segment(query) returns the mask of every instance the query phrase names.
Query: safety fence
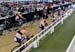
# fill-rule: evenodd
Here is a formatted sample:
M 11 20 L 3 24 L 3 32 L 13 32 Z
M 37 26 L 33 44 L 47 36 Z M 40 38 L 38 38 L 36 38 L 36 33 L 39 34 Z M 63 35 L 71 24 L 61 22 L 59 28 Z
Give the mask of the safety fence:
M 55 27 L 59 24 L 61 24 L 62 25 L 65 19 L 66 19 L 71 15 L 74 10 L 72 7 L 71 9 L 67 10 L 67 11 L 64 15 L 64 17 L 60 17 L 54 22 L 47 27 L 43 30 L 34 36 L 29 40 L 21 46 L 19 47 L 15 50 L 12 52 L 26 52 L 30 49 L 32 48 L 36 48 L 39 47 L 39 44 L 42 38 L 45 37 L 48 33 L 52 33 L 51 34 L 55 31 Z

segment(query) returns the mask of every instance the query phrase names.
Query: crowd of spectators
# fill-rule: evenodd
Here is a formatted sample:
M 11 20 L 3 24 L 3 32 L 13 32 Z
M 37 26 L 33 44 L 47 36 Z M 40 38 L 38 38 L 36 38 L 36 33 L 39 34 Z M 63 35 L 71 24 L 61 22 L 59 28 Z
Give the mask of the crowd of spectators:
M 20 6 L 22 5 L 18 6 L 17 4 L 13 4 L 13 2 L 10 6 L 10 2 L 8 5 L 8 3 L 4 3 L 4 5 L 2 2 L 1 6 L 2 8 L 2 4 L 4 8 L 5 7 L 8 9 L 6 11 L 4 15 L 4 12 L 3 11 L 4 11 L 6 10 L 2 10 L 0 7 L 1 10 L 0 11 L 1 12 L 3 12 L 3 13 L 1 13 L 1 16 L 6 16 L 6 15 L 8 12 L 9 11 L 15 12 L 11 9 L 14 9 L 12 8 L 16 7 L 16 9 L 15 11 L 17 11 L 15 15 L 15 20 L 17 25 L 18 23 L 18 26 L 23 24 L 23 23 L 27 22 L 26 17 L 22 15 L 24 12 L 25 11 L 30 12 L 30 13 L 34 11 L 36 12 L 36 14 L 32 16 L 31 15 L 28 17 L 33 17 L 32 21 L 33 19 L 33 21 L 37 20 L 41 20 L 39 24 L 40 24 L 39 27 L 42 31 L 43 30 L 48 26 L 47 19 L 49 14 L 51 17 L 52 22 L 55 22 L 56 18 L 55 14 L 54 16 L 55 11 L 52 10 L 52 12 L 49 12 L 49 11 L 50 10 L 52 5 L 54 3 L 50 4 L 52 3 L 47 3 L 49 4 L 44 6 L 43 5 L 43 10 L 38 10 L 42 12 L 37 13 L 38 9 L 37 11 L 38 6 L 37 9 L 35 6 L 34 10 L 31 5 L 30 8 L 26 8 L 22 6 L 24 5 Z M 15 35 L 14 40 L 19 43 L 20 46 L 25 42 L 28 40 L 29 40 L 29 39 L 28 35 L 29 37 L 28 33 L 29 33 L 26 29 L 22 28 L 20 30 L 19 28 Z M 65 8 L 61 9 L 60 7 L 56 8 L 58 9 L 58 16 L 62 16 L 62 18 L 65 10 Z M 45 7 L 47 6 L 47 9 Z M 47 10 L 48 9 L 49 9 L 48 12 Z M 56 3 L 55 2 L 55 4 L 56 4 Z M 57 4 L 58 4 L 58 3 L 57 2 Z

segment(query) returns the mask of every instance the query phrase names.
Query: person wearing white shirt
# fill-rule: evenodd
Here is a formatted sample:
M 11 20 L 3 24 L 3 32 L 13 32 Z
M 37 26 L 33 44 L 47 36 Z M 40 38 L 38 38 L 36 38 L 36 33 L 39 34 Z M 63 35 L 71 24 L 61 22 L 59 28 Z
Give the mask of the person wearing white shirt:
M 23 37 L 23 34 L 19 31 L 18 31 L 15 36 L 15 39 L 14 40 L 19 43 L 20 47 L 22 45 L 24 40 L 26 39 L 24 35 Z
M 44 28 L 48 25 L 45 19 L 42 19 L 40 23 L 40 26 L 41 30 L 46 29 Z
M 24 19 L 25 19 L 20 13 L 16 13 L 15 21 L 20 24 L 22 24 Z

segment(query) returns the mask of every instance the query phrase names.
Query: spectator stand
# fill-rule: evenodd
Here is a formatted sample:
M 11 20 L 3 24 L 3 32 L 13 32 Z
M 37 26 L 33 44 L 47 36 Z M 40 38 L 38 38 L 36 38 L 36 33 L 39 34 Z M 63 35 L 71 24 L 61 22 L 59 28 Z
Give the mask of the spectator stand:
M 44 9 L 40 8 L 39 9 L 37 8 L 38 9 L 37 12 L 33 11 L 26 14 L 27 13 L 23 14 L 25 13 L 21 14 L 24 15 L 22 16 L 26 18 L 27 22 L 32 21 L 34 17 L 35 14 L 37 13 L 39 16 L 40 18 L 42 16 L 42 12 L 43 10 Z M 72 3 L 66 3 L 68 4 L 60 5 L 55 6 L 56 5 L 52 6 L 52 10 L 54 11 L 57 9 L 58 9 L 59 6 L 61 7 L 65 6 L 65 7 L 71 4 Z M 15 19 L 14 21 L 15 17 L 16 16 L 12 16 L 4 19 L 8 19 L 13 22 L 10 22 L 10 24 L 14 24 L 12 26 L 15 24 Z M 6 20 L 2 19 L 1 18 L 0 23 Z M 12 27 L 10 25 L 8 26 Z M 51 9 L 49 9 L 50 10 L 51 12 Z M 47 10 L 47 9 L 46 8 L 46 10 Z

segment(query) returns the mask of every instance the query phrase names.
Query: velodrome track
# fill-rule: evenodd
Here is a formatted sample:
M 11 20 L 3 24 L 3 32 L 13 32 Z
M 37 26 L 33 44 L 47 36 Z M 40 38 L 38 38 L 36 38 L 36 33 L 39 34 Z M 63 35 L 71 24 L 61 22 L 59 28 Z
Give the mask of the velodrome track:
M 70 17 L 66 20 L 65 20 L 63 25 L 59 25 L 55 28 L 55 32 L 52 34 L 49 33 L 41 42 L 39 47 L 36 49 L 32 49 L 32 51 L 30 52 L 65 52 L 67 48 L 73 37 L 75 33 L 75 10 L 71 16 L 68 16 Z

